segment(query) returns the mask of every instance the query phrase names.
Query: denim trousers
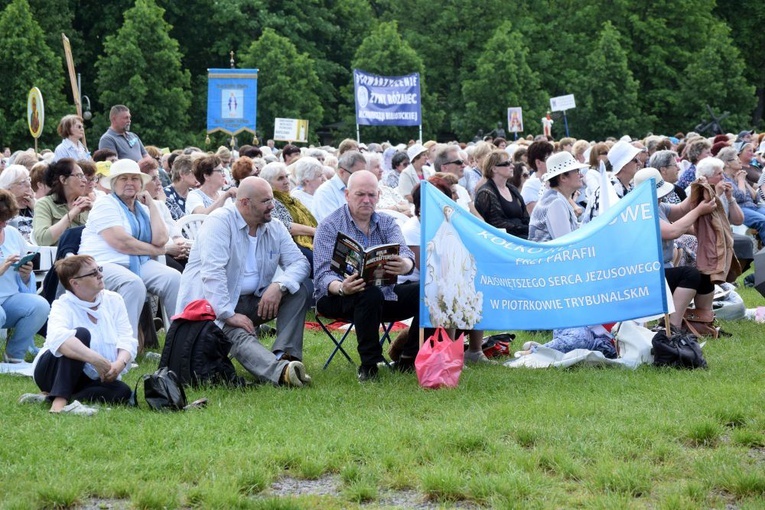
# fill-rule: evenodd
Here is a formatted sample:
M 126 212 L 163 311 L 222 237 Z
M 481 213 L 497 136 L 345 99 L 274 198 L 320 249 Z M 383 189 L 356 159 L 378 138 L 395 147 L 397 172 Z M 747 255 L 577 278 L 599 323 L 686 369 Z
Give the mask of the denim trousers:
M 50 306 L 44 298 L 36 294 L 30 293 L 18 293 L 7 298 L 0 306 L 0 323 L 4 329 L 14 329 L 7 340 L 6 351 L 7 357 L 23 359 L 28 349 L 34 345 L 34 335 L 47 320 L 50 310 Z

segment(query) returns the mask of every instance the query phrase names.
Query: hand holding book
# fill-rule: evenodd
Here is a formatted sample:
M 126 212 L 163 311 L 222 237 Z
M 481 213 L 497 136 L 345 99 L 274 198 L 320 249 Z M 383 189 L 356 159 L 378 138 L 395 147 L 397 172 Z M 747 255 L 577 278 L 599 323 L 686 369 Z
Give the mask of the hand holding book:
M 374 246 L 365 249 L 360 243 L 341 232 L 337 236 L 330 267 L 343 278 L 356 273 L 363 281 L 377 286 L 388 285 L 394 285 L 397 281 L 397 274 L 406 274 L 411 268 L 411 261 L 399 257 L 399 245 L 394 243 Z

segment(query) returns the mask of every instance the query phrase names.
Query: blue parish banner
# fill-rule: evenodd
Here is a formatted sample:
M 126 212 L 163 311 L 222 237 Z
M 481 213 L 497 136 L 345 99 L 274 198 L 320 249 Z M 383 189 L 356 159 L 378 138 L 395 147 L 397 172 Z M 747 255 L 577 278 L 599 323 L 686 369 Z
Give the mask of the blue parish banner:
M 656 196 L 654 182 L 650 180 L 628 194 L 615 205 L 579 230 L 548 243 L 535 243 L 512 236 L 487 224 L 470 214 L 428 183 L 423 183 L 421 243 L 420 324 L 424 327 L 438 326 L 488 330 L 510 329 L 533 330 L 593 325 L 660 314 L 666 312 L 666 300 Z
M 356 110 L 356 124 L 361 125 L 373 125 L 416 126 L 421 125 L 421 107 L 420 78 L 419 73 L 395 77 L 388 77 L 375 75 L 354 69 L 354 90 Z
M 219 130 L 232 136 L 246 130 L 254 135 L 256 130 L 257 96 L 257 85 L 258 69 L 208 69 L 208 85 L 207 130 L 208 134 Z

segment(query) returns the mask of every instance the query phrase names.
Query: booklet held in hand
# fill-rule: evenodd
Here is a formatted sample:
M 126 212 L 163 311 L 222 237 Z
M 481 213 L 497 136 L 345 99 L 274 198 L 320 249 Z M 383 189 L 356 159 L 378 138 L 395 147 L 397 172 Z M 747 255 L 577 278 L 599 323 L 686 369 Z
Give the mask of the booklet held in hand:
M 340 232 L 337 236 L 331 263 L 331 267 L 335 272 L 344 277 L 357 273 L 366 282 L 377 286 L 392 285 L 397 283 L 397 275 L 385 272 L 384 267 L 385 261 L 391 258 L 391 256 L 399 254 L 399 244 L 381 244 L 364 249 L 359 243 L 350 237 Z

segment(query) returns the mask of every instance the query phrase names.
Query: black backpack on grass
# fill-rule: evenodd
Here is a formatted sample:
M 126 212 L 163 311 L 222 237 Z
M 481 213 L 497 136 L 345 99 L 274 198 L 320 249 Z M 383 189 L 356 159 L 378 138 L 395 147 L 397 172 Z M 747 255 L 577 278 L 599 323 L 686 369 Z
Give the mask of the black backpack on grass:
M 211 320 L 192 321 L 183 319 L 176 319 L 172 323 L 167 334 L 159 368 L 167 367 L 177 374 L 182 384 L 196 386 L 207 384 L 222 384 L 243 385 L 243 379 L 237 376 L 235 368 L 228 356 L 232 343 L 219 327 Z

